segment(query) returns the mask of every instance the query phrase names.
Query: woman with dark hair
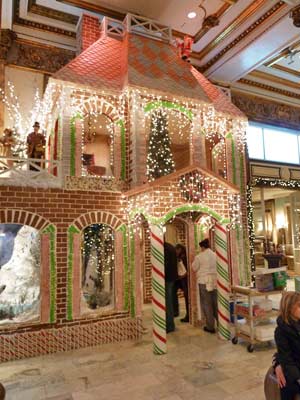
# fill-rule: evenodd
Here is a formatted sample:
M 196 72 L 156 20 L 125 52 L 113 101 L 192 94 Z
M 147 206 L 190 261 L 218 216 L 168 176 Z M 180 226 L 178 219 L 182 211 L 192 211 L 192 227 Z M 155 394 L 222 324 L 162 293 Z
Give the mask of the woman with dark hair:
M 217 280 L 216 261 L 216 255 L 210 248 L 209 240 L 205 239 L 199 243 L 201 252 L 196 256 L 191 268 L 196 272 L 199 289 L 201 309 L 202 309 L 206 320 L 206 325 L 203 330 L 210 333 L 215 333 L 215 321 L 217 321 L 217 295 L 216 284 Z
M 189 322 L 189 308 L 188 285 L 188 276 L 186 273 L 186 275 L 176 280 L 174 290 L 174 316 L 178 316 L 179 314 L 179 306 L 177 292 L 180 288 L 183 292 L 185 300 L 186 313 L 185 317 L 180 320 L 181 322 L 186 323 L 184 322 Z M 188 271 L 187 264 L 187 258 L 186 249 L 184 245 L 180 244 L 176 244 L 175 248 L 176 252 L 177 260 L 179 263 L 180 261 L 184 264 L 186 271 Z

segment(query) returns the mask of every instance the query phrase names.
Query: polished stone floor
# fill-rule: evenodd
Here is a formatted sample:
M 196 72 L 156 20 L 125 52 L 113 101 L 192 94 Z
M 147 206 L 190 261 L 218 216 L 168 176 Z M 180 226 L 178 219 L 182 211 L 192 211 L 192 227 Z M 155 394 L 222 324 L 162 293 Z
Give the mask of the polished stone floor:
M 270 363 L 274 348 L 266 344 L 261 345 L 251 354 L 247 352 L 245 344 L 233 345 L 229 342 L 224 342 L 212 335 L 182 323 L 177 318 L 175 332 L 168 335 L 168 354 L 164 356 L 152 355 L 151 334 L 147 332 L 139 343 L 126 343 L 76 351 L 66 353 L 0 364 L 0 379 L 7 389 L 7 400 L 37 400 L 41 399 L 56 400 L 203 400 L 223 399 L 228 400 L 263 400 L 263 380 L 265 372 Z M 145 323 L 150 330 L 150 308 L 146 312 Z

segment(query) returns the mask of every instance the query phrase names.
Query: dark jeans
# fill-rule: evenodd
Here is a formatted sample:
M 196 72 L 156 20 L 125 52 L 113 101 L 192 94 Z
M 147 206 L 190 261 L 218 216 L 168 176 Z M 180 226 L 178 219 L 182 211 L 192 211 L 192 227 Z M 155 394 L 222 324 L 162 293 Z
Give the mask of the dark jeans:
M 186 317 L 189 318 L 189 307 L 188 288 L 188 281 L 187 277 L 183 277 L 185 278 L 178 279 L 175 283 L 174 288 L 173 298 L 173 302 L 174 316 L 178 316 L 179 314 L 179 303 L 177 293 L 179 288 L 183 290 L 185 302 L 186 312 Z
M 206 285 L 204 284 L 199 284 L 199 290 L 200 298 L 201 310 L 203 310 L 206 321 L 206 327 L 211 330 L 215 329 L 215 321 L 217 322 L 218 318 L 217 313 L 217 290 L 209 291 L 206 290 Z
M 174 288 L 175 282 L 170 282 L 166 281 L 165 284 L 165 290 L 166 310 L 166 329 L 167 333 L 175 330 L 174 317 L 173 302 L 173 298 Z
M 295 398 L 297 399 L 298 397 L 294 397 L 298 394 L 300 394 L 300 386 L 296 383 L 292 383 L 294 384 L 290 384 L 280 390 L 281 396 L 281 400 L 295 400 Z

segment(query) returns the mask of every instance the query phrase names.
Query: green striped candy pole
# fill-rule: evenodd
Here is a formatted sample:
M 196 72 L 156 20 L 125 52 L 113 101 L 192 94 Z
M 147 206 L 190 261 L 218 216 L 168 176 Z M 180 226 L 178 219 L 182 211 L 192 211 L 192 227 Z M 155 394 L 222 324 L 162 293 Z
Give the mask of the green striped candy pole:
M 230 315 L 229 294 L 230 290 L 229 271 L 228 250 L 227 235 L 226 228 L 219 224 L 215 224 L 215 245 L 217 260 L 217 280 L 218 302 L 218 321 L 219 323 L 218 328 L 220 337 L 229 340 L 230 338 Z
M 162 227 L 155 225 L 150 226 L 151 232 L 151 253 L 152 275 L 152 305 L 153 327 L 153 341 L 154 345 L 153 350 L 155 354 L 161 355 L 167 353 L 166 340 L 166 318 L 165 295 L 165 285 L 164 262 L 164 243 Z

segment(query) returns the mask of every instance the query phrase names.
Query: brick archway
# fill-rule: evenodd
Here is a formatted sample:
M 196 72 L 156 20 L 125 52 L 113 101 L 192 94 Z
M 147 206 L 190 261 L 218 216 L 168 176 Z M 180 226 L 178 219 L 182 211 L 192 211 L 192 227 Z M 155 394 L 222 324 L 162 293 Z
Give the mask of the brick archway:
M 115 123 L 121 119 L 118 112 L 117 113 L 116 107 L 104 99 L 102 98 L 97 98 L 97 100 L 91 102 L 89 98 L 83 103 L 83 107 L 80 111 L 85 115 L 91 112 L 99 114 L 103 114 L 105 115 Z
M 40 289 L 41 293 L 40 314 L 40 323 L 54 323 L 56 319 L 56 227 L 48 220 L 38 214 L 23 210 L 3 209 L 0 212 L 0 224 L 17 224 L 29 226 L 39 231 L 41 235 L 41 264 L 40 268 L 41 274 Z
M 94 224 L 100 224 L 98 223 L 106 224 L 112 227 L 112 229 L 116 230 L 117 231 L 124 223 L 122 220 L 113 214 L 109 212 L 105 211 L 93 211 L 82 215 L 75 220 L 72 224 L 75 227 L 80 231 L 81 231 L 86 227 L 89 225 Z
M 82 138 L 82 125 L 85 117 L 90 113 L 100 115 L 104 115 L 112 122 L 114 127 L 113 142 L 112 144 L 113 148 L 113 153 L 111 161 L 113 165 L 114 175 L 115 178 L 125 180 L 126 174 L 126 132 L 124 116 L 119 113 L 117 107 L 119 106 L 110 103 L 105 99 L 95 96 L 91 99 L 87 99 L 83 102 L 81 107 L 77 109 L 77 113 L 75 113 L 71 119 L 71 148 L 72 148 L 70 160 L 70 175 L 81 176 Z
M 29 226 L 41 231 L 48 227 L 47 226 L 51 224 L 50 221 L 39 215 L 38 214 L 23 210 L 6 209 L 4 210 L 0 210 L 0 223 L 7 224 L 20 224 Z
M 128 249 L 127 228 L 123 221 L 112 213 L 105 211 L 91 211 L 80 216 L 68 227 L 68 276 L 67 280 L 68 284 L 67 291 L 67 319 L 72 320 L 81 316 L 81 259 L 80 255 L 81 249 L 81 238 L 83 229 L 92 224 L 105 224 L 110 226 L 115 232 L 115 312 L 129 310 L 129 268 Z

